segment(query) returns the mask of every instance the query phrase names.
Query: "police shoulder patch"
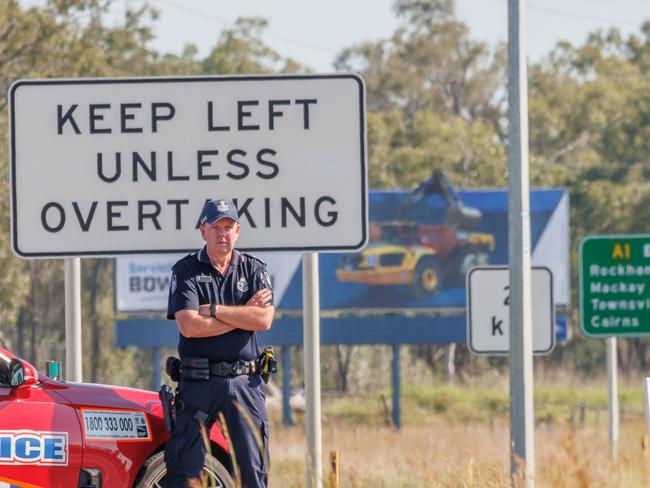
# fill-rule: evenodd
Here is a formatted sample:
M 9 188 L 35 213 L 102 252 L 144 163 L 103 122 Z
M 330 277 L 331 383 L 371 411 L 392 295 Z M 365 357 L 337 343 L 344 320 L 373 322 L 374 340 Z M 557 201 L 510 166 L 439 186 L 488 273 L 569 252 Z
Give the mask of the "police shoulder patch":
M 266 288 L 273 289 L 271 277 L 268 271 L 264 271 L 262 275 L 262 280 Z
M 266 265 L 265 261 L 254 255 L 246 252 L 241 252 L 242 255 L 248 258 L 258 262 L 264 265 Z

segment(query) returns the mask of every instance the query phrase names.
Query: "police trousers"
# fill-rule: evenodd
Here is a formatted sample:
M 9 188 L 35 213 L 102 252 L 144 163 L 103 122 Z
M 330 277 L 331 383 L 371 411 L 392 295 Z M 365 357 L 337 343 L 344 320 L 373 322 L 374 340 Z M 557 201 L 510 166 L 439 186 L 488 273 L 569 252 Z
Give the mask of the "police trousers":
M 223 413 L 232 444 L 241 480 L 242 488 L 262 488 L 267 486 L 270 463 L 269 454 L 269 424 L 265 404 L 265 386 L 259 375 L 240 375 L 231 377 L 212 376 L 206 381 L 195 381 L 181 378 L 179 389 L 179 397 L 184 403 L 205 412 L 214 420 L 219 412 Z M 167 478 L 166 487 L 171 488 L 186 488 L 188 479 L 199 478 L 204 464 L 205 450 L 198 421 L 193 416 L 190 409 L 177 411 L 175 426 L 165 450 L 165 460 L 167 468 Z

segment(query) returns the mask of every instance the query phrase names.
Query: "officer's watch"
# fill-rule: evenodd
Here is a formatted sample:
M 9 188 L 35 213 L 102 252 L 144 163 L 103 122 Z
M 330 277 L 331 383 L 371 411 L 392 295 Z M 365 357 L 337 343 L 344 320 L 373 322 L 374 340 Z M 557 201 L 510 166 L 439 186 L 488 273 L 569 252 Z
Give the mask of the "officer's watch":
M 217 304 L 213 303 L 211 303 L 210 306 L 210 317 L 216 318 L 217 306 Z

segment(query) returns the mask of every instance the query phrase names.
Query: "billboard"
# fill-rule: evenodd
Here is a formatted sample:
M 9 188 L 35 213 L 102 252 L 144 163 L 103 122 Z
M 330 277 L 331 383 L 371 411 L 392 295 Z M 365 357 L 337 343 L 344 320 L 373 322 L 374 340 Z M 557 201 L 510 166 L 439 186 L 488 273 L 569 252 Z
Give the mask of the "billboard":
M 370 225 L 370 242 L 362 252 L 350 254 L 324 253 L 320 255 L 320 301 L 322 309 L 377 308 L 397 309 L 420 308 L 460 308 L 466 305 L 465 275 L 475 265 L 508 265 L 508 195 L 506 190 L 468 190 L 455 192 L 456 203 L 452 205 L 438 194 L 432 193 L 414 201 L 410 193 L 402 191 L 371 191 L 369 195 Z M 553 276 L 553 300 L 556 306 L 570 306 L 569 194 L 563 189 L 535 189 L 530 192 L 532 266 L 549 267 Z M 280 304 L 281 308 L 298 309 L 302 306 L 299 256 L 293 264 L 296 270 Z
M 115 309 L 120 312 L 151 312 L 166 311 L 172 267 L 185 254 L 167 254 L 163 255 L 128 255 L 118 256 L 115 260 Z M 254 254 L 266 262 L 272 277 L 276 306 L 280 303 L 288 285 L 292 280 L 296 265 L 300 262 L 300 254 L 284 252 L 258 253 Z
M 128 255 L 118 257 L 115 262 L 115 274 L 114 278 L 115 286 L 115 307 L 117 311 L 126 312 L 152 312 L 166 310 L 171 276 L 171 268 L 184 254 L 168 254 L 166 255 Z
M 322 309 L 427 309 L 464 308 L 466 304 L 465 276 L 468 270 L 477 265 L 508 265 L 508 196 L 505 190 L 431 191 L 430 185 L 445 185 L 444 177 L 438 176 L 412 192 L 400 191 L 373 191 L 369 192 L 370 243 L 358 253 L 321 253 L 319 257 L 320 269 L 320 304 Z M 530 194 L 532 265 L 548 267 L 553 274 L 553 302 L 560 307 L 570 306 L 569 241 L 569 208 L 568 193 L 562 189 L 533 189 Z M 266 261 L 274 283 L 276 308 L 288 310 L 302 309 L 301 253 L 254 253 Z M 157 305 L 159 310 L 165 310 L 167 294 Z M 124 285 L 118 282 L 117 297 L 124 295 Z M 120 262 L 134 257 L 118 257 L 118 271 Z

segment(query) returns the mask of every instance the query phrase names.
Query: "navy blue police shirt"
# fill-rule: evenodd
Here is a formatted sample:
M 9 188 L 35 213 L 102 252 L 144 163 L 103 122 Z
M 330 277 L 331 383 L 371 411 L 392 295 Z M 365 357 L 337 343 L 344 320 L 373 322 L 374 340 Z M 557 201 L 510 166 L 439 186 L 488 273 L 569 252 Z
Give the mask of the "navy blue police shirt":
M 185 309 L 199 310 L 199 306 L 212 303 L 227 305 L 243 305 L 259 290 L 265 288 L 271 289 L 270 279 L 264 262 L 248 254 L 233 250 L 231 264 L 224 276 L 211 264 L 205 248 L 184 257 L 173 266 L 170 287 L 167 318 L 174 320 L 176 312 Z M 201 338 L 187 338 L 180 334 L 178 349 L 180 357 L 206 357 L 213 361 L 235 362 L 239 359 L 247 361 L 253 360 L 260 354 L 261 350 L 257 332 L 240 329 L 236 329 L 228 333 L 217 336 Z

